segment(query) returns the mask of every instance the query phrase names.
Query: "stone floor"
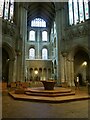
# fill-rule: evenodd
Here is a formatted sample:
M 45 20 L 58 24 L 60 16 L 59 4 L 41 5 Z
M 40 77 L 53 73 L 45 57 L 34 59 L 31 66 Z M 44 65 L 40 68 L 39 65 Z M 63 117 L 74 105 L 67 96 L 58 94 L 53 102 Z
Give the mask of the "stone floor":
M 60 118 L 58 119 L 63 118 L 89 118 L 89 104 L 90 100 L 75 101 L 64 103 L 47 103 L 33 102 L 29 101 L 15 100 L 10 96 L 6 93 L 4 95 L 3 93 L 2 100 L 2 118 L 10 118 L 8 119 L 13 118 Z M 85 90 L 84 88 L 79 90 L 79 94 L 80 92 L 84 94 L 85 94 L 86 90 L 86 88 Z M 0 97 L 1 99 L 1 95 Z

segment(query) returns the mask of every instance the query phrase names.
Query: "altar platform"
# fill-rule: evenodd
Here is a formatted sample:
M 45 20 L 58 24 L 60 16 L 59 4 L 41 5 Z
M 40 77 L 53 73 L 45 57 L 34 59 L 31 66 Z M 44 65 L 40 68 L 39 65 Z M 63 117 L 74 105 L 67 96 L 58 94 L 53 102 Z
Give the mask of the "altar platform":
M 53 90 L 49 91 L 51 90 L 45 90 L 41 87 L 36 87 L 38 88 L 26 88 L 28 89 L 24 91 L 26 92 L 21 94 L 17 94 L 16 95 L 15 90 L 9 91 L 9 95 L 13 97 L 14 99 L 18 100 L 33 101 L 33 102 L 35 101 L 39 102 L 43 102 L 58 103 L 69 102 L 73 101 L 84 100 L 90 99 L 90 95 L 88 95 L 88 89 L 86 88 L 80 88 L 77 90 L 76 90 L 73 88 L 68 88 L 58 87 Z

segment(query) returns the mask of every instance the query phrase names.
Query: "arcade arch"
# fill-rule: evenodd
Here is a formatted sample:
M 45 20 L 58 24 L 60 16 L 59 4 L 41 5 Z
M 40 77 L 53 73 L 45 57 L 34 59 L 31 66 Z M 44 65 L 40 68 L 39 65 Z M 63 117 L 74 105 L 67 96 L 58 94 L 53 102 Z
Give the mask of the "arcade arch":
M 88 73 L 89 69 L 88 67 L 89 65 L 89 57 L 88 53 L 84 50 L 82 49 L 78 49 L 75 54 L 74 57 L 74 67 L 75 75 L 78 76 L 79 76 L 79 81 L 80 85 L 85 85 L 88 80 L 89 71 Z
M 14 69 L 15 65 L 14 67 L 15 58 L 15 54 L 14 51 L 12 47 L 6 43 L 3 43 L 2 46 L 2 80 L 3 82 L 7 82 L 8 83 L 13 81 L 14 80 L 14 76 L 15 72 Z
M 85 48 L 81 46 L 74 46 L 76 47 L 72 48 L 73 49 L 69 51 L 72 51 L 67 54 L 67 59 L 66 63 L 67 67 L 66 69 L 67 73 L 66 71 L 67 75 L 66 73 L 66 78 L 69 83 L 69 84 L 74 85 L 74 78 L 77 76 L 79 76 L 79 82 L 81 86 L 86 85 L 86 84 L 88 81 L 90 77 L 89 74 L 89 70 L 90 62 L 88 49 Z

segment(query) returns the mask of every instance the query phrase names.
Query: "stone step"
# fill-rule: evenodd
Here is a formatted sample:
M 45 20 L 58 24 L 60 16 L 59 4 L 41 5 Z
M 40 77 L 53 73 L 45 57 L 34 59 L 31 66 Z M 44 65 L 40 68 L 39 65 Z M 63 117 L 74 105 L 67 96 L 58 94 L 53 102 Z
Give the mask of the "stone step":
M 47 93 L 48 94 L 44 93 L 37 93 L 33 92 L 35 93 L 29 92 L 25 92 L 25 94 L 33 96 L 39 96 L 52 97 L 65 96 L 75 95 L 75 92 L 71 92 L 67 93 L 68 92 L 64 93 L 55 93 L 51 94 Z
M 56 86 L 54 90 L 44 90 L 44 88 L 42 87 L 38 87 L 36 88 L 28 88 L 24 91 L 27 92 L 34 93 L 38 93 L 42 94 L 40 93 L 44 94 L 42 93 L 49 94 L 55 94 L 68 93 L 72 92 L 72 90 L 70 89 L 63 88 L 57 87 Z

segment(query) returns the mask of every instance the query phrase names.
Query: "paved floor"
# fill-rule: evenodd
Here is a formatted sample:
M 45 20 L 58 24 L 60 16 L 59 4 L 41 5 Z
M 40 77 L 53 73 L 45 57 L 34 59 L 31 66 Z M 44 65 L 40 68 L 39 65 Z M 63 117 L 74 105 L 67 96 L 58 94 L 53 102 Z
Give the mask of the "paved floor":
M 25 101 L 21 101 L 15 100 L 7 94 L 4 94 L 2 98 L 2 114 L 3 118 L 88 118 L 89 112 L 89 104 L 90 100 L 86 100 L 78 101 L 63 103 L 45 103 L 35 102 Z

